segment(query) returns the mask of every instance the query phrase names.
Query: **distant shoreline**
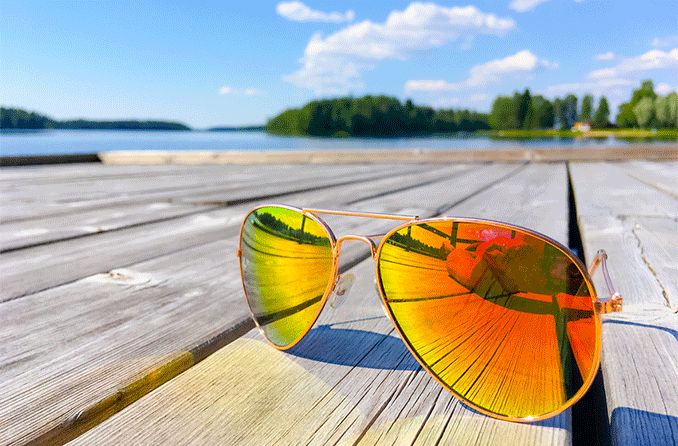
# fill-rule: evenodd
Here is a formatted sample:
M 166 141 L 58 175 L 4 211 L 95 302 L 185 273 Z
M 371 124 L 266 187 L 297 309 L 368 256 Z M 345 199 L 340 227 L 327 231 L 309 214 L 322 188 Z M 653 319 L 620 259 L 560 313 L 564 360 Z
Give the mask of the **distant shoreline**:
M 119 127 L 45 128 L 30 129 L 24 128 L 0 128 L 0 134 L 14 135 L 19 134 L 33 134 L 38 132 L 59 131 L 118 131 L 122 132 L 135 131 L 143 131 L 194 132 L 198 133 L 209 132 L 223 132 L 227 133 L 238 132 L 261 132 L 271 136 L 285 138 L 301 138 L 331 140 L 387 139 L 448 138 L 486 137 L 495 139 L 516 140 L 543 139 L 557 138 L 564 139 L 600 139 L 613 138 L 625 140 L 641 139 L 646 140 L 678 140 L 678 129 L 639 129 L 633 128 L 611 129 L 594 129 L 585 132 L 579 131 L 547 129 L 521 130 L 480 130 L 472 132 L 453 132 L 426 134 L 418 134 L 376 137 L 372 136 L 323 136 L 301 135 L 282 135 L 267 133 L 264 126 L 246 126 L 244 127 L 216 127 L 204 129 L 181 128 Z

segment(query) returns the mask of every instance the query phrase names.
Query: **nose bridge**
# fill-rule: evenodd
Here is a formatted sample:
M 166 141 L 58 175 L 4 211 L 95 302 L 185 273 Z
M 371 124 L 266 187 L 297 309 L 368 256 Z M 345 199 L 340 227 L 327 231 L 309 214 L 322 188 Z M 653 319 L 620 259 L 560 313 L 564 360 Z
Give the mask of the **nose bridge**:
M 367 244 L 370 248 L 371 255 L 374 259 L 377 249 L 375 244 L 373 240 L 366 236 L 349 234 L 350 235 L 345 235 L 338 238 L 336 242 L 336 253 L 337 257 L 339 256 L 343 242 L 347 240 L 354 240 L 363 242 Z

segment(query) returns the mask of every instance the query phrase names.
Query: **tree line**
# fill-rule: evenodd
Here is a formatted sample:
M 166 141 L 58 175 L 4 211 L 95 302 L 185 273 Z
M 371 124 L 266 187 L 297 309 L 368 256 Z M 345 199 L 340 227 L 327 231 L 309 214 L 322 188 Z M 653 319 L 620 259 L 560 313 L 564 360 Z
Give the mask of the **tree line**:
M 58 121 L 46 116 L 37 113 L 15 108 L 3 108 L 0 108 L 0 129 L 95 129 L 118 130 L 190 130 L 190 127 L 180 123 L 161 121 L 143 121 L 131 120 L 109 121 L 73 120 Z
M 665 96 L 659 96 L 654 91 L 654 86 L 652 81 L 648 80 L 642 83 L 640 88 L 633 91 L 630 101 L 621 104 L 619 108 L 619 113 L 617 117 L 617 126 L 622 127 L 657 128 L 678 128 L 678 93 L 674 92 Z
M 621 105 L 616 122 L 612 122 L 609 102 L 604 95 L 597 100 L 591 95 L 585 95 L 580 99 L 572 93 L 551 100 L 541 95 L 533 95 L 528 88 L 511 96 L 499 96 L 494 100 L 489 114 L 467 110 L 439 109 L 414 104 L 409 99 L 403 102 L 394 97 L 382 96 L 347 97 L 331 99 L 314 100 L 299 108 L 290 108 L 269 120 L 266 127 L 268 133 L 286 135 L 339 136 L 392 136 L 460 132 L 472 132 L 480 130 L 549 129 L 570 130 L 577 121 L 588 122 L 592 128 L 604 129 L 616 127 L 627 128 L 678 128 L 678 94 L 674 92 L 665 96 L 655 95 L 653 81 L 643 81 L 639 89 L 633 91 L 630 101 Z
M 576 95 L 569 94 L 562 98 L 556 98 L 552 101 L 540 95 L 532 96 L 528 88 L 521 93 L 517 92 L 512 96 L 499 96 L 494 100 L 488 119 L 492 129 L 501 130 L 508 130 L 521 129 L 525 130 L 540 129 L 570 129 L 578 121 L 586 121 L 594 128 L 611 128 L 609 104 L 606 97 L 602 95 L 594 111 L 594 98 L 590 95 L 586 95 L 582 98 L 581 107 L 577 107 L 579 101 Z
M 411 99 L 401 103 L 397 98 L 385 96 L 366 96 L 358 98 L 347 97 L 332 99 L 314 100 L 300 108 L 289 108 L 267 122 L 266 129 L 269 133 L 289 135 L 334 136 L 395 136 L 464 131 L 470 132 L 489 128 L 487 114 L 466 110 L 436 110 L 431 107 L 414 105 Z

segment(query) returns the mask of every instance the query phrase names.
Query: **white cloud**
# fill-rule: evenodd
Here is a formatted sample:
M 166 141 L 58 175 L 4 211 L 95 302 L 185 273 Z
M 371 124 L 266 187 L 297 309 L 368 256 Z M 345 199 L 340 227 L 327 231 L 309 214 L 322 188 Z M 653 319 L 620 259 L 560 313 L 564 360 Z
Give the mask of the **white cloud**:
M 454 83 L 448 82 L 444 80 L 410 80 L 405 83 L 405 91 L 409 93 L 420 92 L 446 92 L 459 90 L 462 86 L 464 82 Z
M 601 53 L 594 56 L 594 59 L 598 61 L 609 61 L 615 59 L 616 56 L 614 52 L 610 51 L 606 51 L 608 52 Z
M 316 94 L 339 94 L 348 92 L 362 86 L 361 76 L 364 71 L 372 69 L 380 60 L 404 60 L 413 52 L 442 46 L 453 41 L 467 41 L 475 36 L 484 34 L 495 35 L 502 35 L 516 26 L 512 19 L 498 17 L 492 14 L 484 13 L 473 6 L 459 7 L 445 7 L 432 3 L 413 2 L 404 10 L 392 11 L 383 23 L 377 23 L 367 20 L 346 27 L 332 34 L 326 36 L 315 34 L 308 43 L 300 61 L 303 65 L 300 69 L 283 79 L 300 87 L 312 89 Z
M 592 71 L 588 74 L 589 79 L 597 80 L 618 78 L 630 73 L 634 73 L 657 70 L 678 68 L 678 48 L 674 48 L 668 51 L 656 49 L 648 51 L 640 56 L 624 59 L 615 66 Z
M 472 86 L 481 85 L 490 82 L 496 82 L 504 75 L 520 72 L 531 72 L 540 66 L 547 68 L 557 68 L 558 64 L 555 62 L 539 59 L 533 53 L 528 50 L 523 50 L 515 54 L 501 59 L 493 60 L 483 64 L 472 67 L 470 71 L 470 75 L 467 81 L 468 85 Z
M 518 12 L 526 12 L 531 10 L 535 8 L 539 5 L 548 1 L 549 0 L 512 0 L 510 4 L 509 3 L 509 8 Z
M 660 37 L 655 37 L 651 43 L 653 47 L 660 48 L 666 48 L 671 47 L 678 44 L 678 34 L 674 34 L 676 35 L 672 35 Z
M 326 22 L 335 23 L 348 22 L 352 21 L 355 17 L 354 11 L 350 10 L 343 12 L 324 12 L 313 9 L 299 1 L 290 1 L 277 3 L 276 10 L 279 15 L 293 21 L 306 22 Z
M 522 50 L 515 54 L 499 59 L 492 60 L 485 63 L 474 66 L 470 69 L 468 78 L 464 81 L 452 83 L 442 80 L 411 80 L 406 82 L 405 87 L 406 92 L 410 93 L 419 92 L 445 92 L 456 91 L 468 88 L 480 87 L 501 81 L 505 77 L 517 74 L 523 74 L 533 72 L 539 67 L 550 68 L 554 68 L 558 66 L 556 62 L 540 59 L 529 50 Z
M 253 96 L 261 94 L 261 91 L 255 88 L 248 88 L 240 89 L 234 88 L 230 86 L 223 86 L 218 89 L 218 95 L 229 95 L 240 94 L 248 96 Z
M 667 95 L 672 93 L 678 91 L 678 87 L 672 86 L 666 83 L 659 83 L 654 88 L 655 92 L 659 95 Z

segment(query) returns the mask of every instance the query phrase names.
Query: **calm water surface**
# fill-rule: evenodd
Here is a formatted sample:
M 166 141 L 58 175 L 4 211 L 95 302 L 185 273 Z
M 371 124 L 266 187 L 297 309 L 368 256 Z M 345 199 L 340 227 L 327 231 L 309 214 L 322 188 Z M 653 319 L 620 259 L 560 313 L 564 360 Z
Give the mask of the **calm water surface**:
M 258 151 L 275 150 L 338 149 L 418 148 L 427 149 L 491 149 L 504 147 L 527 146 L 535 147 L 546 146 L 618 145 L 628 143 L 614 138 L 602 139 L 561 139 L 553 138 L 522 140 L 495 140 L 485 137 L 470 136 L 465 138 L 457 136 L 390 138 L 333 138 L 287 137 L 274 136 L 258 131 L 234 132 L 178 131 L 71 130 L 42 130 L 38 131 L 5 131 L 0 134 L 0 154 L 5 156 L 91 153 L 113 150 L 247 150 Z

